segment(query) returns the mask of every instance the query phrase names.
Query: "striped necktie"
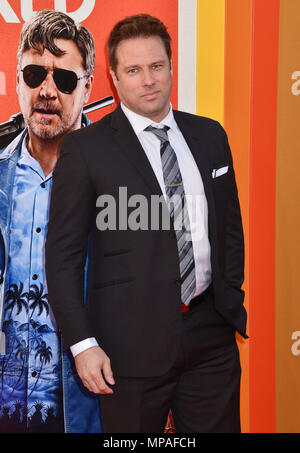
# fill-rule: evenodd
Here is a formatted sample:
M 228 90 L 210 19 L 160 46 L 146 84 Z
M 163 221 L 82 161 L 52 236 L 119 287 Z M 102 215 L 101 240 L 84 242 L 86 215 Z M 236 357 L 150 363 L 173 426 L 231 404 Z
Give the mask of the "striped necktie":
M 192 298 L 195 291 L 196 282 L 195 275 L 195 268 L 193 248 L 190 231 L 190 225 L 188 213 L 185 200 L 184 188 L 181 174 L 176 154 L 169 141 L 167 132 L 169 127 L 158 128 L 150 126 L 144 130 L 154 133 L 160 141 L 160 150 L 165 188 L 168 201 L 168 206 L 176 234 L 180 267 L 181 285 L 181 302 L 187 306 Z

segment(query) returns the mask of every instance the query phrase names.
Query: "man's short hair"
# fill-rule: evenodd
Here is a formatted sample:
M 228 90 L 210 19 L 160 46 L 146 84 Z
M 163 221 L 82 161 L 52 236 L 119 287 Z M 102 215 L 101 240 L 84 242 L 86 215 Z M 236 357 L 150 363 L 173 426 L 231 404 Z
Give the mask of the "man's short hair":
M 94 70 L 95 49 L 93 36 L 87 28 L 79 24 L 76 24 L 72 18 L 65 13 L 48 9 L 44 9 L 35 13 L 30 20 L 24 23 L 20 36 L 17 56 L 19 66 L 23 53 L 30 49 L 34 49 L 40 52 L 42 47 L 42 52 L 46 49 L 56 56 L 60 56 L 65 53 L 54 43 L 54 39 L 61 39 L 72 40 L 77 46 L 82 56 L 84 69 L 88 76 L 92 74 Z
M 165 25 L 157 18 L 147 14 L 141 14 L 137 15 L 129 16 L 117 23 L 111 31 L 108 41 L 108 47 L 109 61 L 111 69 L 116 73 L 117 63 L 116 50 L 121 41 L 134 38 L 157 36 L 161 38 L 163 42 L 170 62 L 171 62 L 171 38 Z

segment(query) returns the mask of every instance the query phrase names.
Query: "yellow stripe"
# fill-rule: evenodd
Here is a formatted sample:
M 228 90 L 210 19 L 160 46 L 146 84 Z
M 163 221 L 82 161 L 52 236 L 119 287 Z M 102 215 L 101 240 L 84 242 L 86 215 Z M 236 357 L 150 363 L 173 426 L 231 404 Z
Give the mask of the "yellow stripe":
M 218 121 L 223 125 L 224 79 L 224 40 L 225 18 L 225 0 L 198 0 L 197 7 L 197 105 L 197 114 L 210 117 Z

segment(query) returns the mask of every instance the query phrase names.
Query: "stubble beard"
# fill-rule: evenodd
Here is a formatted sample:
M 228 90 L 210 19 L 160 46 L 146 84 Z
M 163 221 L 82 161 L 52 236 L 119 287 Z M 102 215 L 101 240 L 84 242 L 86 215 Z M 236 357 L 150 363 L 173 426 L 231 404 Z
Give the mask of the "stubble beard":
M 73 111 L 71 114 L 67 113 L 63 113 L 62 109 L 58 108 L 52 102 L 38 102 L 34 105 L 30 117 L 29 114 L 25 121 L 29 130 L 37 137 L 43 140 L 54 140 L 81 126 L 81 117 L 84 101 L 83 96 L 80 103 L 77 107 L 78 111 L 74 119 Z M 57 114 L 52 118 L 41 117 L 37 118 L 33 112 L 42 109 L 46 111 L 51 110 Z
M 56 125 L 52 125 L 52 119 L 45 118 L 41 118 L 38 122 L 32 117 L 28 118 L 26 122 L 29 129 L 33 134 L 41 139 L 46 140 L 52 140 L 60 137 L 64 135 L 74 129 L 76 124 L 77 124 L 80 116 L 82 115 L 80 111 L 75 120 L 72 123 L 70 115 L 62 119 L 61 116 Z

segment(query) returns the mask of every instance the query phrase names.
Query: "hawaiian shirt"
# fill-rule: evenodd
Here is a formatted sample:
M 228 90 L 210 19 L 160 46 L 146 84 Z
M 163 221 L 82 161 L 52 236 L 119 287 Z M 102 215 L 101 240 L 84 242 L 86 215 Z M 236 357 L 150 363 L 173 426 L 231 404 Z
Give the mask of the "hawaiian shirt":
M 28 152 L 24 138 L 21 154 L 16 170 L 13 191 L 12 215 L 4 308 L 4 316 L 3 329 L 6 335 L 7 352 L 0 364 L 0 431 L 5 432 L 29 431 L 34 432 L 56 432 L 61 429 L 62 411 L 62 393 L 60 337 L 55 320 L 48 302 L 47 286 L 45 274 L 44 251 L 52 178 L 52 173 L 45 177 L 40 165 Z

